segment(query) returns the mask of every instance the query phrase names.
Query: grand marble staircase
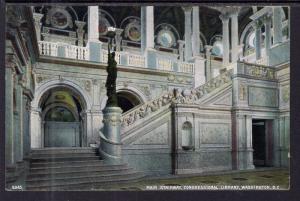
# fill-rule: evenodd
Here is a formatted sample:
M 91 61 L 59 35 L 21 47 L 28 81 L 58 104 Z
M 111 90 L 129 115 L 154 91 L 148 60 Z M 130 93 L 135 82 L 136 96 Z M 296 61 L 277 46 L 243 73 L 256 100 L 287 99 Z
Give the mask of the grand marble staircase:
M 106 185 L 125 182 L 130 182 L 137 181 L 143 177 L 143 174 L 134 170 L 124 163 L 115 165 L 107 164 L 99 158 L 96 149 L 92 148 L 47 148 L 45 149 L 37 149 L 32 151 L 31 155 L 29 172 L 26 179 L 26 190 L 80 190 L 86 190 L 99 189 Z
M 150 119 L 154 119 L 153 117 L 157 115 L 159 117 L 163 110 L 170 110 L 170 104 L 201 104 L 201 100 L 211 95 L 219 89 L 227 85 L 230 85 L 232 80 L 231 77 L 234 70 L 227 70 L 224 72 L 200 86 L 195 88 L 182 90 L 175 89 L 166 93 L 155 99 L 140 105 L 128 111 L 122 115 L 122 133 L 121 135 L 123 140 L 138 126 L 142 125 L 146 125 L 145 121 L 146 122 Z

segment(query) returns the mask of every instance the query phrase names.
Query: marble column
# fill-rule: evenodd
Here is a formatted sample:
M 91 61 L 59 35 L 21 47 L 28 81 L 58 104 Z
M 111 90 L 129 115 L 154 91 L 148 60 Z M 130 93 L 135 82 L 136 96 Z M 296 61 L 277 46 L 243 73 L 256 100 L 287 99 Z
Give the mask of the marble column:
M 22 74 L 19 78 L 18 84 L 17 99 L 17 109 L 19 113 L 19 125 L 18 123 L 19 131 L 18 138 L 19 138 L 18 151 L 18 161 L 22 161 L 23 159 L 23 145 L 24 147 L 23 140 L 24 131 L 23 126 L 24 122 L 23 115 L 24 112 L 23 107 L 24 102 L 23 101 L 23 88 L 25 84 L 23 78 Z
M 231 14 L 231 40 L 232 44 L 231 48 L 231 62 L 234 63 L 238 61 L 239 49 L 239 44 L 238 27 L 238 10 L 237 10 Z
M 78 42 L 78 46 L 83 46 L 84 34 L 84 29 L 83 29 L 86 23 L 82 21 L 75 21 L 75 23 L 77 27 L 77 32 Z
M 270 15 L 266 15 L 265 17 L 264 15 L 264 19 L 265 33 L 265 47 L 266 55 L 268 58 L 270 54 L 271 42 L 271 17 Z
M 30 132 L 31 148 L 41 148 L 43 147 L 42 136 L 42 125 L 41 112 L 41 108 L 31 107 L 30 114 Z
M 187 62 L 191 59 L 192 55 L 192 43 L 191 39 L 192 29 L 192 25 L 191 20 L 192 20 L 191 16 L 192 12 L 192 7 L 190 6 L 189 6 L 182 7 L 182 8 L 184 12 L 185 18 L 185 49 L 184 53 L 185 51 L 184 57 L 185 55 L 185 61 Z
M 261 57 L 261 22 L 259 20 L 255 20 L 253 26 L 254 24 L 255 34 L 255 48 L 256 60 L 259 60 Z
M 176 41 L 178 42 L 179 46 L 179 60 L 182 62 L 184 59 L 184 46 L 185 42 L 181 40 Z
M 193 6 L 192 14 L 193 18 L 192 31 L 192 44 L 193 56 L 199 56 L 200 54 L 200 27 L 199 10 L 199 6 Z
M 213 47 L 213 46 L 206 45 L 205 47 L 206 57 L 206 80 L 210 80 L 212 76 L 211 73 L 212 75 L 211 62 L 211 51 Z
M 222 33 L 223 51 L 223 67 L 226 68 L 228 66 L 229 62 L 229 18 L 228 14 L 222 14 L 221 13 L 220 18 L 222 21 L 223 26 L 222 29 Z
M 121 51 L 121 46 L 122 36 L 121 35 L 123 31 L 123 29 L 120 29 L 116 28 L 116 29 L 115 33 L 116 31 L 115 39 L 116 47 L 116 51 L 119 52 Z
M 33 13 L 34 24 L 35 26 L 37 41 L 41 41 L 41 24 L 42 26 L 41 22 L 41 18 L 42 19 L 44 15 L 39 13 Z
M 15 73 L 14 69 L 12 65 L 8 63 L 6 63 L 5 74 L 5 110 L 6 108 L 5 115 L 5 162 L 6 166 L 12 165 L 15 161 L 14 154 L 13 146 L 14 148 L 14 133 L 13 108 L 13 78 L 15 74 Z
M 154 47 L 154 7 L 152 6 L 142 6 L 141 9 L 141 49 L 142 53 L 144 53 L 148 50 L 146 49 L 153 49 Z
M 86 110 L 85 116 L 86 132 L 85 130 L 86 134 L 86 138 L 87 146 L 93 146 L 95 143 L 93 135 L 93 127 L 92 114 L 90 110 L 88 110 L 87 112 Z
M 282 22 L 281 7 L 277 6 L 276 6 L 274 7 L 273 8 L 273 44 L 275 45 L 282 42 L 282 36 L 283 38 L 282 29 Z
M 152 6 L 142 6 L 141 9 L 141 52 L 145 57 L 145 64 L 147 68 L 150 68 L 155 69 L 156 67 L 156 53 L 154 49 L 154 7 Z
M 98 31 L 99 25 L 99 13 L 98 6 L 88 6 L 88 44 L 87 44 L 89 51 L 89 60 L 91 61 L 100 62 L 101 60 L 101 52 L 102 44 L 99 40 L 99 29 Z
M 25 95 L 23 95 L 23 134 L 23 150 L 24 156 L 27 156 L 29 154 L 30 150 L 30 132 L 29 128 L 30 124 L 29 117 L 29 103 L 30 99 Z

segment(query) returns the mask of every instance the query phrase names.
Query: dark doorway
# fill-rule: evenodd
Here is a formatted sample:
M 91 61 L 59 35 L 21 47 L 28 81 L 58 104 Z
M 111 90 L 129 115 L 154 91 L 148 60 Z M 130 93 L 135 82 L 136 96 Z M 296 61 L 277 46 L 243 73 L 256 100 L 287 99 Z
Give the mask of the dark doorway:
M 254 152 L 253 153 L 253 162 L 255 167 L 261 167 L 266 166 L 266 121 L 264 120 L 253 120 L 252 123 L 252 144 Z
M 130 93 L 125 91 L 122 91 L 117 93 L 118 103 L 119 107 L 122 109 L 123 113 L 124 113 L 132 109 L 136 106 L 140 104 L 141 103 L 139 99 L 137 97 Z

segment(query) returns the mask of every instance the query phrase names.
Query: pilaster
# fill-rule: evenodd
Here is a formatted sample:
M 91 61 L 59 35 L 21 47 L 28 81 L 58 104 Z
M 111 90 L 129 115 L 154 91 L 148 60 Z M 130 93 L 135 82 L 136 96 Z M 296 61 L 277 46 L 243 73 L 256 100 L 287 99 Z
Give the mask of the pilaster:
M 270 54 L 271 42 L 271 15 L 267 15 L 265 16 L 264 16 L 263 20 L 265 28 L 265 48 L 267 59 L 268 61 L 269 59 Z M 267 62 L 268 64 L 270 63 L 268 62 Z
M 31 125 L 30 129 L 31 141 L 31 148 L 42 148 L 43 146 L 42 139 L 43 141 L 42 132 L 42 123 L 41 114 L 41 110 L 42 109 L 38 108 L 31 107 L 30 114 L 30 119 Z
M 281 8 L 280 6 L 277 6 L 273 7 L 273 44 L 275 45 L 282 42 L 282 21 Z
M 256 60 L 259 60 L 261 57 L 261 30 L 262 24 L 260 20 L 255 20 L 253 24 L 255 31 L 255 50 Z
M 219 16 L 222 22 L 222 32 L 223 52 L 223 67 L 226 68 L 229 64 L 229 15 L 227 14 L 222 14 Z
M 99 62 L 101 61 L 101 54 L 102 44 L 99 40 L 99 29 L 98 31 L 99 24 L 98 26 L 99 20 L 99 13 L 98 6 L 88 6 L 88 42 L 87 46 L 89 50 L 89 59 L 90 61 Z
M 238 61 L 239 47 L 238 43 L 239 45 L 238 26 L 238 17 L 239 9 L 237 9 L 232 13 L 231 14 L 231 40 L 232 44 L 231 55 L 231 61 L 234 63 Z
M 5 164 L 8 166 L 14 164 L 15 160 L 13 147 L 14 147 L 14 134 L 13 107 L 13 78 L 15 74 L 15 72 L 13 67 L 14 66 L 6 64 L 5 73 L 5 106 L 6 110 L 5 115 Z
M 34 24 L 35 26 L 37 41 L 41 41 L 41 28 L 42 24 L 41 23 L 41 19 L 42 19 L 44 15 L 39 13 L 33 13 Z
M 192 15 L 193 19 L 191 20 L 193 21 L 192 28 L 192 44 L 193 56 L 199 56 L 200 54 L 200 26 L 199 11 L 199 7 L 197 6 L 193 6 Z
M 191 18 L 192 11 L 192 7 L 190 6 L 185 6 L 181 8 L 184 10 L 185 22 L 185 49 L 184 53 L 185 59 L 186 62 L 190 60 L 192 56 L 192 43 L 191 39 L 192 35 L 192 22 L 191 24 L 192 16 Z
M 83 45 L 84 33 L 84 29 L 83 29 L 86 23 L 82 21 L 75 21 L 75 23 L 77 27 L 78 42 L 78 46 L 83 46 L 84 44 Z

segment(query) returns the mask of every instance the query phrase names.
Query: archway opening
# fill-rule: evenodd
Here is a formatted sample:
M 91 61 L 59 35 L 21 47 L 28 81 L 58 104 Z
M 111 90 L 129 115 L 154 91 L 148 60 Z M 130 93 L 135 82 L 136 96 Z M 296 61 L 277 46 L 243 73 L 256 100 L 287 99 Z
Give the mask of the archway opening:
M 40 106 L 42 113 L 42 125 L 43 141 L 44 147 L 78 147 L 83 146 L 83 137 L 84 119 L 80 115 L 84 108 L 82 100 L 79 94 L 72 90 L 68 88 L 64 87 L 56 87 L 51 89 L 44 93 L 40 101 Z
M 132 109 L 138 105 L 141 104 L 141 100 L 135 95 L 127 91 L 121 91 L 117 93 L 118 103 L 119 107 L 123 110 L 123 114 L 124 113 Z

